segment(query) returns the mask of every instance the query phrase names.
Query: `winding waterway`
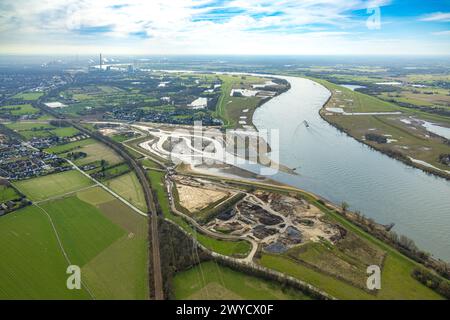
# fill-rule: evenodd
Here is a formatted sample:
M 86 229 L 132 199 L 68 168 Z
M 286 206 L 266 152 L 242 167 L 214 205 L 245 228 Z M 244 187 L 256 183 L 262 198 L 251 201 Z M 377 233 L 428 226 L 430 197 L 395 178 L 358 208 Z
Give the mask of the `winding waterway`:
M 270 178 L 278 181 L 313 192 L 336 203 L 347 201 L 353 210 L 357 210 L 381 223 L 395 223 L 394 230 L 400 234 L 404 234 L 413 239 L 419 247 L 442 259 L 450 261 L 450 182 L 440 178 L 433 177 L 373 150 L 340 132 L 322 119 L 318 112 L 330 95 L 329 91 L 322 86 L 307 79 L 280 76 L 291 83 L 291 90 L 271 100 L 256 110 L 252 121 L 258 129 L 279 129 L 280 143 L 278 147 L 272 143 L 272 149 L 278 151 L 281 163 L 291 168 L 296 168 L 299 175 L 292 175 L 280 172 Z M 305 119 L 310 127 L 305 126 Z

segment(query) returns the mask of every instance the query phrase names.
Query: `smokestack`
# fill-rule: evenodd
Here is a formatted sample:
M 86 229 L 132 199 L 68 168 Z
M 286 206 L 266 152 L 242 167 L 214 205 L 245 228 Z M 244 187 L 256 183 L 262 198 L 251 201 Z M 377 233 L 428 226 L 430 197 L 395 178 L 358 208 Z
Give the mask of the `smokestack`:
M 102 60 L 102 55 L 100 52 L 100 71 L 102 70 L 103 58 Z

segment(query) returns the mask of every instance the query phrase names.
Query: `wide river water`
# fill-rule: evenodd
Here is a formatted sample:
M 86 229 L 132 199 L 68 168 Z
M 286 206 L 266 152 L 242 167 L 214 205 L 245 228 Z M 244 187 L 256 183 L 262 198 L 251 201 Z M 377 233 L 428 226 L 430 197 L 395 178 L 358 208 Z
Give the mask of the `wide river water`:
M 350 204 L 352 210 L 358 210 L 380 223 L 395 223 L 394 229 L 397 233 L 406 235 L 415 241 L 419 247 L 446 261 L 450 261 L 450 182 L 440 178 L 433 177 L 373 150 L 340 132 L 321 118 L 318 112 L 330 95 L 329 91 L 321 85 L 306 79 L 290 77 L 281 77 L 291 82 L 291 89 L 258 108 L 253 117 L 253 122 L 258 129 L 279 129 L 280 145 L 271 144 L 272 149 L 279 152 L 279 162 L 291 168 L 296 168 L 299 175 L 292 175 L 280 172 L 270 178 L 312 192 L 338 204 L 344 201 Z M 304 124 L 305 120 L 309 123 L 309 128 Z

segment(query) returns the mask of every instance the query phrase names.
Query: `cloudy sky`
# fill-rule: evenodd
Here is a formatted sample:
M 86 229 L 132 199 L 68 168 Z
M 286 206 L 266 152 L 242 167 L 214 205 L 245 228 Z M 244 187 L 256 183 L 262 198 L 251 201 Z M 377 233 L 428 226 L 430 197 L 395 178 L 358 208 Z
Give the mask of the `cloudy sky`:
M 102 52 L 109 54 L 275 54 L 295 55 L 302 54 L 450 54 L 450 0 L 222 0 L 13 0 L 0 0 L 0 53 L 13 54 L 88 54 Z

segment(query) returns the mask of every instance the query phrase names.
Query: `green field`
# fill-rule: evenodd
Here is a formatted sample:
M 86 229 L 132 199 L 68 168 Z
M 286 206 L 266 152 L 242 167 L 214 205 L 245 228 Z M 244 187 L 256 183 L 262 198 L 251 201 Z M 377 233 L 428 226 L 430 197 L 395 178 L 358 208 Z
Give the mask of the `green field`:
M 39 99 L 45 93 L 41 92 L 23 92 L 11 97 L 15 99 L 20 99 L 28 101 L 34 101 Z
M 39 110 L 35 108 L 29 104 L 23 104 L 21 105 L 16 105 L 0 106 L 0 113 L 6 112 L 9 113 L 14 116 L 18 116 L 34 114 L 39 113 Z
M 173 280 L 173 290 L 176 299 L 187 300 L 209 299 L 214 300 L 303 300 L 310 299 L 300 291 L 291 289 L 285 290 L 277 283 L 261 279 L 238 272 L 210 261 L 199 265 L 186 271 L 176 274 Z
M 93 188 L 82 191 L 77 194 L 78 198 L 96 207 L 101 214 L 117 227 L 121 229 L 122 236 L 88 262 L 81 270 L 88 276 L 89 284 L 97 299 L 109 299 L 113 298 L 126 299 L 144 299 L 149 297 L 148 284 L 148 223 L 147 218 L 137 214 L 128 207 L 101 188 Z
M 48 176 L 39 177 L 27 180 L 18 181 L 14 183 L 17 188 L 30 199 L 34 201 L 41 201 L 50 198 L 62 195 L 67 193 L 76 191 L 89 186 L 93 184 L 91 180 L 80 173 L 80 172 L 73 170 L 65 172 L 47 175 Z
M 107 168 L 103 171 L 101 171 L 102 169 L 101 167 L 87 172 L 90 174 L 95 173 L 99 175 L 95 177 L 101 180 L 105 180 L 117 177 L 123 174 L 125 174 L 131 171 L 130 167 L 127 164 L 124 163 L 117 165 Z
M 50 137 L 54 136 L 63 137 L 71 137 L 79 133 L 77 129 L 70 127 L 59 128 L 46 123 L 19 122 L 14 122 L 6 125 L 9 128 L 15 131 L 21 135 L 25 140 L 29 140 L 34 137 Z
M 258 106 L 262 98 L 254 97 L 234 97 L 230 96 L 232 89 L 255 84 L 264 83 L 266 79 L 259 77 L 247 76 L 243 77 L 239 76 L 221 75 L 219 77 L 222 82 L 221 92 L 222 92 L 217 105 L 215 115 L 223 120 L 226 127 L 241 127 L 238 123 L 239 117 L 243 115 L 241 110 L 248 109 L 250 110 L 245 114 L 250 120 L 253 113 Z
M 147 174 L 150 181 L 152 190 L 156 191 L 159 204 L 165 217 L 175 222 L 191 235 L 195 236 L 200 243 L 209 249 L 224 255 L 231 256 L 245 256 L 251 251 L 251 243 L 242 240 L 238 241 L 224 241 L 212 238 L 197 232 L 182 218 L 173 214 L 171 210 L 168 198 L 162 181 L 164 177 L 165 173 L 157 170 L 148 170 Z
M 312 80 L 323 85 L 333 93 L 332 97 L 326 107 L 342 107 L 347 112 L 392 112 L 401 111 L 400 107 L 396 105 L 365 94 L 360 93 L 332 83 L 325 80 L 313 78 Z
M 58 231 L 61 240 L 71 262 L 83 268 L 83 266 L 118 239 L 122 237 L 125 233 L 122 229 L 111 222 L 98 211 L 94 206 L 82 201 L 76 195 L 59 200 L 51 201 L 41 205 L 42 208 L 49 213 Z
M 89 294 L 84 290 L 68 290 L 66 286 L 68 262 L 64 258 L 49 220 L 39 209 L 33 206 L 23 209 L 0 218 L 0 250 L 1 254 L 0 265 L 0 299 L 89 299 Z
M 2 255 L 0 262 L 0 298 L 27 299 L 148 299 L 148 266 L 147 219 L 137 214 L 100 188 L 90 188 L 68 197 L 46 202 L 38 207 L 34 205 L 0 218 L 0 251 Z M 80 265 L 83 287 L 88 289 L 70 291 L 66 287 L 66 269 L 69 264 Z M 62 245 L 58 245 L 55 229 Z M 66 254 L 69 261 L 65 259 L 61 246 Z
M 112 190 L 131 203 L 141 210 L 145 212 L 147 211 L 144 193 L 137 177 L 133 171 L 128 173 L 112 179 L 105 182 L 105 185 L 112 189 Z
M 79 133 L 80 132 L 76 129 L 72 127 L 66 127 L 62 128 L 57 128 L 51 132 L 58 137 L 70 137 L 75 135 Z
M 83 147 L 95 143 L 95 140 L 91 139 L 86 139 L 78 141 L 52 147 L 45 150 L 47 152 L 57 154 L 61 154 L 67 152 L 76 150 L 78 151 Z
M 123 160 L 119 155 L 110 148 L 99 142 L 95 142 L 90 144 L 85 145 L 76 150 L 79 152 L 83 152 L 87 154 L 87 157 L 79 159 L 75 161 L 76 165 L 80 166 L 98 161 L 105 160 L 109 166 L 114 165 L 122 162 Z
M 0 185 L 0 203 L 6 202 L 12 200 L 14 200 L 20 197 L 21 196 L 17 193 L 15 189 L 4 185 Z

